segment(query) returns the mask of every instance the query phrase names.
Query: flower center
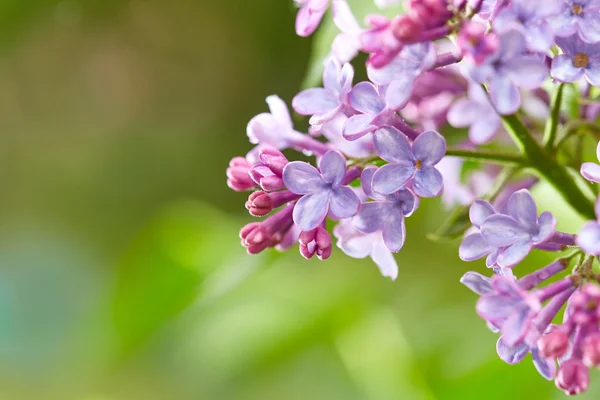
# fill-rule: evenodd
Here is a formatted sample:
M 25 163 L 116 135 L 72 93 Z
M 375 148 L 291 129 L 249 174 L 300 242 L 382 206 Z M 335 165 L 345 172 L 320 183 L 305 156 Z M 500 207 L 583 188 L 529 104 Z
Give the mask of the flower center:
M 572 8 L 573 14 L 580 16 L 583 12 L 583 6 L 576 4 L 574 4 Z
M 416 160 L 415 164 L 415 168 L 417 169 L 421 169 L 422 165 L 422 161 L 420 160 Z
M 589 63 L 589 58 L 587 54 L 580 52 L 579 52 L 575 54 L 573 61 L 575 67 L 580 68 L 587 68 Z

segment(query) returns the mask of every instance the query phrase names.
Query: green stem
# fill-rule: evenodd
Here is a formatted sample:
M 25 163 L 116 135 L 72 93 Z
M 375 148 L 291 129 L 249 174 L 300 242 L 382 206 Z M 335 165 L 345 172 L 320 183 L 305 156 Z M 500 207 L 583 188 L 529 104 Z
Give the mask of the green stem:
M 539 174 L 549 182 L 578 213 L 588 219 L 595 219 L 595 215 L 593 205 L 593 201 L 587 197 L 569 174 L 566 168 L 558 163 L 554 157 L 549 154 L 544 148 L 539 145 L 516 115 L 508 115 L 502 117 L 505 127 L 523 154 L 529 162 L 530 166 L 536 170 Z
M 520 155 L 507 153 L 485 151 L 454 148 L 448 148 L 446 152 L 446 156 L 454 156 L 472 160 L 483 160 L 498 164 L 518 165 L 521 166 L 527 163 L 526 159 Z
M 550 150 L 553 148 L 557 133 L 560 120 L 560 116 L 563 94 L 564 84 L 560 84 L 557 89 L 552 103 L 552 108 L 550 116 L 545 126 L 545 130 L 543 140 L 544 147 L 548 150 Z

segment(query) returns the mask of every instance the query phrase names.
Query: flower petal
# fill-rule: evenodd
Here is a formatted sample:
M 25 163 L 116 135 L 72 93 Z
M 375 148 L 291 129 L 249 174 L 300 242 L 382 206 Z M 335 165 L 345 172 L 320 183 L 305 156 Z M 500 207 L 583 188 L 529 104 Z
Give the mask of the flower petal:
M 374 192 L 372 188 L 373 176 L 377 170 L 377 166 L 369 166 L 362 171 L 361 178 L 361 187 L 364 193 L 369 197 L 375 199 L 380 199 L 380 197 Z
M 565 54 L 557 55 L 552 61 L 551 68 L 551 76 L 555 79 L 562 82 L 574 82 L 578 80 L 583 76 L 584 72 L 584 68 L 579 68 L 574 66 L 573 61 L 571 57 Z
M 306 162 L 294 161 L 286 165 L 283 170 L 283 180 L 287 188 L 295 194 L 307 194 L 316 192 L 321 190 L 325 187 L 325 182 L 316 168 Z
M 482 200 L 476 200 L 471 206 L 469 210 L 469 216 L 470 220 L 476 227 L 480 227 L 482 225 L 486 218 L 496 213 L 493 207 L 489 202 Z
M 487 110 L 488 114 L 479 118 L 472 123 L 469 130 L 469 139 L 473 144 L 480 145 L 489 142 L 497 132 L 501 124 L 501 119 L 497 116 L 496 111 L 492 108 Z
M 522 341 L 526 334 L 530 324 L 530 311 L 528 307 L 523 306 L 518 308 L 506 319 L 502 325 L 503 341 L 508 346 L 515 346 Z
M 304 231 L 309 231 L 318 227 L 325 219 L 329 210 L 330 196 L 330 191 L 321 191 L 316 193 L 303 196 L 296 204 L 293 211 L 293 219 L 295 224 Z
M 576 244 L 583 250 L 587 253 L 596 255 L 600 255 L 600 224 L 595 221 L 589 221 L 583 226 L 576 237 Z
M 354 191 L 354 190 L 348 187 L 339 186 L 332 189 L 330 199 L 330 211 L 333 216 L 340 219 L 354 217 L 358 212 L 361 204 L 360 200 Z
M 456 101 L 449 110 L 447 115 L 448 123 L 454 127 L 460 128 L 469 126 L 482 116 L 477 102 L 464 98 L 463 98 Z
M 551 212 L 543 212 L 538 219 L 538 223 L 539 233 L 532 238 L 533 244 L 538 244 L 546 242 L 556 231 L 556 219 Z
M 354 228 L 364 233 L 372 233 L 382 229 L 384 224 L 389 217 L 393 207 L 393 203 L 383 202 L 368 202 L 362 204 L 358 214 L 353 219 Z
M 548 69 L 541 59 L 535 56 L 524 56 L 522 57 L 518 57 L 508 62 L 506 66 L 510 78 L 517 86 L 530 89 L 538 88 L 548 75 Z
M 554 359 L 550 359 L 542 357 L 538 349 L 534 347 L 531 350 L 532 360 L 535 367 L 542 377 L 548 380 L 554 379 L 556 372 L 556 362 Z
M 507 247 L 503 250 L 500 253 L 497 260 L 497 264 L 501 267 L 507 268 L 515 266 L 519 263 L 528 255 L 532 248 L 531 240 L 527 239 L 524 239 L 513 244 Z
M 332 109 L 336 108 L 338 105 L 336 100 L 328 91 L 323 88 L 313 88 L 302 91 L 292 99 L 292 107 L 299 115 L 312 115 L 320 113 L 325 113 Z
M 508 78 L 501 76 L 497 76 L 490 81 L 490 95 L 493 105 L 500 114 L 505 115 L 516 113 L 520 106 L 520 94 L 518 89 L 514 83 Z
M 397 164 L 387 164 L 378 169 L 373 176 L 373 186 L 372 184 L 373 191 L 383 194 L 390 194 L 397 191 L 405 186 L 407 182 L 411 179 L 415 171 L 414 167 Z
M 414 84 L 414 75 L 406 75 L 393 80 L 387 87 L 385 94 L 386 107 L 392 110 L 399 110 L 405 107 L 410 98 Z
M 399 163 L 406 166 L 413 165 L 414 158 L 409 141 L 404 134 L 395 128 L 386 126 L 379 129 L 374 133 L 374 145 L 376 153 L 384 160 L 390 162 Z
M 508 346 L 502 336 L 497 341 L 496 349 L 499 356 L 502 360 L 509 364 L 515 364 L 520 363 L 529 352 L 531 348 L 524 343 L 517 344 L 516 346 Z
M 515 307 L 521 304 L 519 300 L 499 295 L 490 294 L 481 297 L 477 302 L 476 309 L 478 314 L 487 321 L 501 323 L 515 311 Z
M 443 188 L 443 176 L 436 168 L 429 166 L 424 166 L 416 171 L 413 186 L 415 193 L 420 197 L 424 197 L 426 198 L 439 196 L 442 192 Z
M 525 189 L 522 189 L 513 193 L 508 200 L 506 206 L 506 213 L 511 216 L 532 231 L 537 230 L 537 210 L 535 202 L 529 191 Z
M 291 118 L 288 108 L 286 104 L 281 98 L 276 95 L 269 95 L 266 99 L 271 114 L 280 126 L 290 130 L 293 128 L 293 124 Z
M 529 239 L 529 234 L 520 223 L 510 216 L 500 214 L 496 214 L 487 218 L 481 227 L 481 232 L 483 237 L 491 246 L 498 247 L 503 247 L 511 245 L 522 240 Z
M 346 173 L 346 161 L 342 154 L 334 150 L 330 150 L 320 159 L 319 164 L 319 168 L 324 181 L 330 184 L 337 185 L 341 184 L 343 180 Z
M 581 165 L 581 167 L 580 172 L 583 177 L 593 182 L 600 183 L 600 165 L 590 162 L 586 162 Z
M 383 228 L 382 235 L 385 244 L 388 249 L 393 252 L 398 252 L 403 246 L 405 241 L 406 235 L 406 230 L 404 220 L 404 216 L 398 212 L 394 212 L 396 213 L 391 213 L 389 217 L 386 221 Z
M 346 120 L 343 127 L 343 135 L 346 140 L 353 141 L 358 139 L 378 128 L 373 123 L 374 116 L 369 114 L 359 114 L 351 117 Z
M 478 259 L 491 252 L 493 249 L 483 238 L 479 232 L 476 232 L 465 237 L 462 242 L 459 248 L 459 257 L 464 261 L 473 261 Z
M 469 271 L 463 275 L 463 276 L 459 281 L 472 291 L 477 294 L 481 296 L 489 294 L 493 292 L 490 278 L 473 271 Z
M 351 89 L 349 96 L 349 103 L 352 108 L 361 113 L 375 115 L 381 112 L 385 108 L 385 104 L 381 98 L 375 86 L 369 82 L 360 82 Z
M 380 270 L 381 274 L 386 277 L 390 277 L 393 281 L 397 278 L 398 274 L 398 267 L 393 255 L 385 245 L 380 237 L 374 244 L 372 252 L 371 257 Z
M 430 166 L 437 164 L 443 157 L 446 151 L 446 142 L 443 136 L 434 131 L 425 131 L 418 136 L 413 142 L 412 151 L 415 159 L 422 161 L 423 165 Z

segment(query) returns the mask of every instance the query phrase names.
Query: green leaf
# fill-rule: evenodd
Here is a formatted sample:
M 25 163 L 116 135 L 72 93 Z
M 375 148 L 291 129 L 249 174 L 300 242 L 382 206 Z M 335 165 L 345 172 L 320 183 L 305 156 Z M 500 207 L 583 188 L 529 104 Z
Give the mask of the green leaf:
M 321 81 L 323 70 L 323 62 L 331 50 L 331 46 L 336 36 L 340 31 L 334 23 L 330 11 L 324 17 L 317 32 L 313 36 L 313 46 L 305 78 L 302 85 L 303 89 L 318 86 Z M 376 7 L 373 1 L 369 0 L 348 0 L 348 4 L 357 20 L 361 25 L 367 15 L 372 14 L 378 14 L 390 17 L 394 16 L 401 12 L 402 7 L 393 7 L 382 10 Z

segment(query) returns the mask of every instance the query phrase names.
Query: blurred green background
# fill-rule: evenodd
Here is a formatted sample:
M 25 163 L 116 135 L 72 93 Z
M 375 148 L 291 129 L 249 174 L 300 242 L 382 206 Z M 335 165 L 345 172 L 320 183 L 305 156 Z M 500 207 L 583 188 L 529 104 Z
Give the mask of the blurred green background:
M 397 283 L 382 278 L 371 260 L 353 260 L 336 251 L 328 262 L 306 261 L 295 251 L 246 256 L 236 233 L 250 218 L 243 207 L 246 195 L 232 192 L 224 184 L 227 161 L 250 150 L 244 131 L 248 119 L 267 108 L 263 98 L 275 92 L 289 102 L 300 87 L 308 64 L 312 40 L 296 38 L 293 28 L 295 13 L 291 0 L 61 0 L 0 0 L 0 390 L 0 399 L 120 400 L 189 399 L 558 399 L 564 396 L 536 373 L 529 359 L 511 368 L 495 355 L 496 337 L 474 313 L 475 296 L 457 282 L 466 269 L 484 270 L 483 264 L 468 265 L 457 260 L 457 243 L 437 244 L 424 238 L 442 222 L 440 201 L 427 201 L 409 222 L 407 246 L 397 257 L 401 272 Z M 582 398 L 599 398 L 600 376 L 596 374 L 590 393 Z M 528 258 L 532 269 L 550 259 L 538 254 Z M 537 195 L 556 212 L 555 194 Z M 570 217 L 561 219 L 576 228 L 580 222 Z

